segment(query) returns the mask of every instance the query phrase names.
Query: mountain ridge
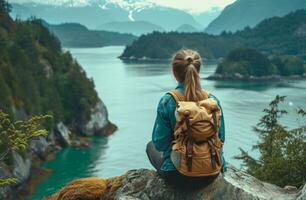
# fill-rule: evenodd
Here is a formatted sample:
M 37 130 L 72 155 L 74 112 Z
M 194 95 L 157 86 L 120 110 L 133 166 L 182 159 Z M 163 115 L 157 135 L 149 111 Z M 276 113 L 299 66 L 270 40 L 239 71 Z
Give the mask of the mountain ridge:
M 194 19 L 192 15 L 182 10 L 158 5 L 150 3 L 149 5 L 146 1 L 119 1 L 121 4 L 116 1 L 109 0 L 109 1 L 104 0 L 102 1 L 84 1 L 92 3 L 87 3 L 81 6 L 71 6 L 67 5 L 61 6 L 52 4 L 32 3 L 12 3 L 13 8 L 11 14 L 14 18 L 27 19 L 32 16 L 36 16 L 45 20 L 52 24 L 67 23 L 79 23 L 84 25 L 91 29 L 95 29 L 103 24 L 109 23 L 115 21 L 145 21 L 161 27 L 167 31 L 174 30 L 182 24 L 186 23 L 196 27 L 202 28 L 200 24 Z M 131 4 L 128 2 L 135 2 Z M 80 13 L 84 13 L 81 16 Z
M 58 37 L 64 47 L 96 47 L 124 45 L 128 45 L 132 43 L 137 37 L 131 34 L 121 33 L 109 31 L 97 30 L 90 30 L 85 26 L 78 23 L 67 23 L 59 24 L 53 25 L 55 24 L 49 24 L 44 21 L 43 24 L 46 27 Z
M 265 19 L 277 16 L 281 17 L 286 15 L 291 12 L 301 9 L 306 9 L 306 1 L 302 0 L 258 0 L 254 1 L 246 0 L 238 0 L 233 3 L 227 6 L 216 19 L 211 22 L 205 30 L 207 33 L 214 34 L 219 34 L 224 31 L 229 31 L 234 32 L 238 30 L 241 30 L 248 26 L 252 28 Z M 277 7 L 274 5 L 278 5 Z

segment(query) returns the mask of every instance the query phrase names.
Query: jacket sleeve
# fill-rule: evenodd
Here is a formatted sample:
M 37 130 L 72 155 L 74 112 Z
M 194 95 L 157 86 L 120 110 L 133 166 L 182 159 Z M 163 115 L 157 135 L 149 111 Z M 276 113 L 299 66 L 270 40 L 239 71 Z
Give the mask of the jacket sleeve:
M 219 102 L 218 103 L 218 104 L 221 110 L 220 124 L 219 133 L 219 138 L 223 141 L 221 142 L 225 142 L 225 127 L 224 116 L 222 108 Z
M 219 133 L 219 137 L 224 144 L 225 140 L 225 126 L 223 110 L 221 106 L 220 101 L 213 95 L 209 95 L 217 101 L 217 103 L 221 110 L 220 122 Z M 223 149 L 221 153 L 222 165 L 222 169 L 223 173 L 227 171 L 227 166 L 224 156 Z
M 210 94 L 211 97 L 217 101 L 217 103 L 221 110 L 220 122 L 219 131 L 219 137 L 223 143 L 224 141 L 225 143 L 225 128 L 224 115 L 223 110 L 221 106 L 220 102 L 214 95 Z
M 158 105 L 157 110 L 157 114 L 153 130 L 152 136 L 152 140 L 155 147 L 158 151 L 162 151 L 163 152 L 168 151 L 171 146 L 171 142 L 173 138 L 172 123 L 173 123 L 171 119 L 172 114 L 170 109 L 168 108 L 171 108 L 171 98 L 169 94 L 165 94 L 161 99 Z

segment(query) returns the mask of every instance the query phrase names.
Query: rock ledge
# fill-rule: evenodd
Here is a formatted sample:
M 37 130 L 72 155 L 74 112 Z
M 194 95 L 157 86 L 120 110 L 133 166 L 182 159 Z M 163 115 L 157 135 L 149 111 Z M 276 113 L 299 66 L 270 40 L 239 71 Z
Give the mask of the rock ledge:
M 165 183 L 165 181 L 158 176 L 155 171 L 145 169 L 131 170 L 121 176 L 104 180 L 99 178 L 99 184 L 103 183 L 105 189 L 100 191 L 99 198 L 85 198 L 88 200 L 111 199 L 118 200 L 196 200 L 208 199 L 246 200 L 255 200 L 266 199 L 289 200 L 298 199 L 302 200 L 306 199 L 305 187 L 300 190 L 295 189 L 287 190 L 271 184 L 260 181 L 257 179 L 246 173 L 236 169 L 231 165 L 225 175 L 221 175 L 211 184 L 204 188 L 198 189 L 179 189 Z M 80 182 L 78 193 L 78 197 L 82 196 L 82 185 L 86 184 L 86 179 L 80 179 L 70 183 L 59 192 L 51 197 L 47 198 L 49 200 L 62 200 L 61 196 L 66 196 L 65 200 L 77 200 L 72 197 L 68 199 L 66 194 L 71 193 L 71 191 L 67 190 L 72 184 L 75 189 Z M 84 189 L 84 198 L 89 196 L 91 193 L 88 189 Z M 98 183 L 91 182 L 93 185 Z M 92 193 L 96 193 L 96 191 L 92 191 Z

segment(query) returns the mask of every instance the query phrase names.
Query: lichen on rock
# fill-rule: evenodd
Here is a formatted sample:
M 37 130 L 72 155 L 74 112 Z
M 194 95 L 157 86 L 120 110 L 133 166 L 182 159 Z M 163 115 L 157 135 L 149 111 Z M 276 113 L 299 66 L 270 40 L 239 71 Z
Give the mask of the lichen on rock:
M 306 198 L 305 187 L 301 190 L 288 191 L 275 185 L 263 182 L 242 171 L 238 170 L 231 166 L 224 175 L 220 175 L 214 182 L 206 187 L 195 189 L 190 188 L 186 189 L 179 188 L 168 184 L 154 171 L 146 169 L 130 170 L 125 175 L 104 180 L 97 178 L 88 180 L 97 180 L 95 181 L 88 181 L 85 179 L 80 179 L 69 184 L 58 193 L 64 196 L 69 196 L 70 198 L 62 198 L 58 195 L 55 195 L 51 198 L 47 198 L 47 200 L 75 200 L 79 199 L 94 200 L 102 199 L 105 200 L 196 200 L 209 199 L 246 200 L 272 199 L 283 200 L 297 199 L 302 200 Z M 100 194 L 99 198 L 87 198 L 89 194 L 98 192 L 83 187 L 88 184 L 96 184 L 97 187 L 103 183 L 99 190 Z M 76 189 L 78 198 L 74 198 L 74 192 Z M 79 182 L 79 185 L 74 184 Z

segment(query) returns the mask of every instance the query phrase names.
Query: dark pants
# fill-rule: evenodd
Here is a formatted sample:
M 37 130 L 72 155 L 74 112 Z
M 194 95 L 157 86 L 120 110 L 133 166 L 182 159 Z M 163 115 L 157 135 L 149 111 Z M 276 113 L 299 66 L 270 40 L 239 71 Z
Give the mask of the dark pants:
M 167 171 L 160 170 L 164 160 L 162 156 L 161 152 L 157 151 L 152 142 L 152 141 L 147 144 L 146 152 L 149 159 L 154 168 L 156 169 L 158 174 L 168 183 L 178 187 L 182 187 L 188 189 L 195 189 L 207 186 L 211 183 L 216 179 L 218 175 L 213 176 L 201 177 L 191 177 L 180 174 L 177 170 Z

